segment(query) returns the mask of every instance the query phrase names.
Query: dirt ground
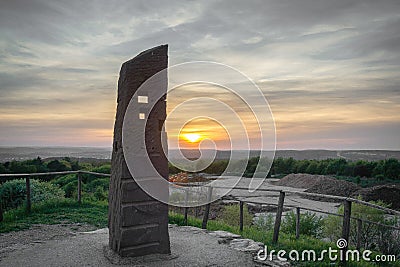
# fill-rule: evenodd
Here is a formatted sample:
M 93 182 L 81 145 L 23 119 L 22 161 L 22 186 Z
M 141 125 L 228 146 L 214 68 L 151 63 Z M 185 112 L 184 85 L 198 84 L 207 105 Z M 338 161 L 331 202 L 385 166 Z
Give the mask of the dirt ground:
M 32 225 L 30 229 L 5 233 L 0 233 L 0 259 L 7 253 L 15 250 L 19 250 L 36 244 L 45 242 L 49 240 L 62 239 L 66 237 L 73 236 L 80 232 L 92 231 L 96 229 L 96 227 L 90 225 L 84 224 L 58 224 L 52 225 L 38 224 L 36 225 Z

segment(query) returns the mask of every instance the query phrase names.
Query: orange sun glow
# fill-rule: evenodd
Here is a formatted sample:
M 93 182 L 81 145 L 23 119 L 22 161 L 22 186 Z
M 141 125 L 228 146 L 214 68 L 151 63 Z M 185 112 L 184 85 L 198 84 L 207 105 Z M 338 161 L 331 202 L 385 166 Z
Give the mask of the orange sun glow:
M 188 134 L 183 134 L 183 137 L 188 141 L 192 143 L 194 143 L 200 140 L 201 138 L 200 134 L 194 133 L 186 133 Z

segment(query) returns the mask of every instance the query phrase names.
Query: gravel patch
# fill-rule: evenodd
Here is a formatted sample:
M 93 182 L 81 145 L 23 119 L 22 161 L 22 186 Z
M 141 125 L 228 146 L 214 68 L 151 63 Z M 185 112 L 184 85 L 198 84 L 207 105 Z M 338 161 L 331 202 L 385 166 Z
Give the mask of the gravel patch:
M 32 225 L 29 229 L 0 234 L 0 261 L 2 257 L 4 257 L 5 253 L 25 248 L 51 240 L 64 239 L 64 238 L 76 235 L 76 233 L 95 230 L 97 228 L 91 225 L 77 223 L 75 224 L 56 224 L 52 225 L 38 224 Z

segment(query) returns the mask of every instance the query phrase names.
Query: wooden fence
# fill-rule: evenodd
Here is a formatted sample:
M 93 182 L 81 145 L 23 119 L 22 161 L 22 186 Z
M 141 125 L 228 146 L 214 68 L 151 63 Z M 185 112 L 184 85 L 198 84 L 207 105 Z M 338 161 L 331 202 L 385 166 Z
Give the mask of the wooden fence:
M 363 223 L 369 223 L 398 230 L 400 230 L 400 228 L 395 226 L 387 225 L 351 216 L 352 203 L 357 203 L 366 206 L 381 210 L 388 214 L 400 216 L 400 212 L 361 200 L 347 197 L 319 194 L 293 190 L 287 191 L 272 189 L 261 189 L 256 191 L 272 192 L 279 193 L 278 203 L 276 204 L 277 208 L 274 226 L 273 237 L 273 242 L 276 243 L 278 242 L 282 216 L 284 207 L 296 208 L 296 238 L 299 238 L 300 232 L 300 222 L 301 210 L 311 211 L 326 214 L 343 217 L 342 236 L 347 242 L 349 240 L 351 220 L 356 220 L 357 224 L 357 248 L 360 249 L 361 239 L 361 231 Z M 284 203 L 286 194 L 295 194 L 303 196 L 314 197 L 337 200 L 343 202 L 344 208 L 344 214 L 339 214 L 317 210 L 305 207 L 285 205 Z M 79 171 L 50 172 L 44 173 L 16 174 L 0 174 L 0 177 L 25 178 L 26 182 L 26 211 L 31 213 L 31 192 L 30 179 L 33 177 L 50 176 L 72 174 L 76 174 L 77 178 L 77 201 L 81 204 L 82 196 L 82 174 L 88 174 L 96 176 L 110 177 L 110 174 L 99 173 L 79 170 Z M 245 203 L 265 205 L 266 204 L 271 205 L 270 203 L 249 201 L 237 198 L 233 199 L 239 204 L 239 229 L 243 232 L 243 207 Z M 210 209 L 211 203 L 205 205 L 202 223 L 202 228 L 206 230 Z M 220 186 L 208 186 L 208 191 L 207 198 L 211 202 L 213 189 L 231 189 L 231 188 Z M 188 214 L 189 207 L 184 207 L 184 216 L 185 224 L 187 224 Z M 3 215 L 2 208 L 0 204 L 0 222 L 2 221 Z M 234 190 L 248 190 L 248 188 L 239 187 L 235 187 Z M 199 185 L 175 183 L 176 185 L 195 186 Z M 188 194 L 186 194 L 184 199 L 188 199 Z
M 61 172 L 52 172 L 40 173 L 18 174 L 0 174 L 0 178 L 25 178 L 26 190 L 26 212 L 30 213 L 32 204 L 31 201 L 31 185 L 30 181 L 32 177 L 54 176 L 59 175 L 76 174 L 77 178 L 77 201 L 81 204 L 82 194 L 82 179 L 81 174 L 90 174 L 95 176 L 99 176 L 110 177 L 109 174 L 100 173 L 85 171 L 63 171 Z M 2 205 L 0 205 L 0 223 L 3 218 L 3 214 Z
M 257 191 L 274 192 L 279 194 L 278 203 L 274 204 L 263 202 L 247 201 L 237 197 L 233 198 L 239 205 L 239 227 L 240 231 L 243 231 L 243 205 L 246 203 L 250 204 L 269 205 L 273 205 L 277 206 L 277 210 L 274 224 L 273 237 L 272 242 L 277 243 L 278 242 L 282 216 L 284 207 L 292 208 L 296 208 L 296 238 L 298 239 L 300 235 L 300 224 L 301 210 L 309 211 L 336 216 L 343 217 L 342 232 L 341 237 L 347 241 L 347 246 L 342 249 L 347 250 L 349 242 L 351 220 L 355 220 L 357 223 L 357 230 L 356 243 L 357 249 L 361 249 L 361 230 L 364 223 L 374 224 L 383 227 L 390 228 L 396 230 L 400 230 L 400 227 L 393 226 L 380 223 L 369 220 L 351 216 L 352 202 L 380 210 L 381 210 L 387 214 L 398 216 L 400 216 L 400 212 L 358 199 L 347 197 L 319 194 L 293 190 L 286 191 L 274 189 L 262 189 L 257 189 Z M 344 214 L 339 214 L 300 206 L 284 205 L 286 194 L 294 194 L 304 196 L 321 198 L 342 201 L 344 206 Z M 203 215 L 202 228 L 206 229 L 211 203 L 207 204 Z M 212 191 L 212 188 L 217 189 L 229 189 L 228 187 L 218 186 L 213 186 L 210 191 Z M 185 208 L 185 212 L 184 216 L 185 220 L 185 224 L 187 224 L 187 216 L 188 208 Z M 236 187 L 232 190 L 248 190 L 248 188 Z M 179 185 L 183 185 L 181 182 Z

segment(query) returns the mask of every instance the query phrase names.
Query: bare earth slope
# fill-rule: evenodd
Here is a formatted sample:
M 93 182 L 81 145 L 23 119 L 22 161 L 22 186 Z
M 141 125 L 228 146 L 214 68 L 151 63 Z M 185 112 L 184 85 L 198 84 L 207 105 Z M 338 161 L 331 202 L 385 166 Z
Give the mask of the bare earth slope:
M 322 175 L 300 174 L 289 174 L 276 183 L 276 185 L 294 187 L 299 188 L 303 188 L 308 189 L 304 192 L 332 195 L 343 196 L 351 196 L 355 192 L 361 189 L 359 186 L 353 183 L 336 179 L 332 177 Z
M 290 174 L 275 182 L 275 185 L 293 187 L 306 189 L 305 192 L 340 196 L 357 198 L 359 196 L 366 201 L 374 201 L 381 200 L 390 205 L 392 209 L 400 210 L 400 185 L 381 185 L 368 188 L 363 188 L 353 183 L 337 179 L 333 177 L 321 175 L 301 174 Z M 318 198 L 313 198 L 315 200 L 321 200 Z
M 356 197 L 361 196 L 362 199 L 366 201 L 374 201 L 381 200 L 386 203 L 391 205 L 390 209 L 391 208 L 396 210 L 400 210 L 400 185 L 399 184 L 395 185 L 381 185 L 368 188 L 364 188 L 358 191 L 353 194 L 353 197 Z

